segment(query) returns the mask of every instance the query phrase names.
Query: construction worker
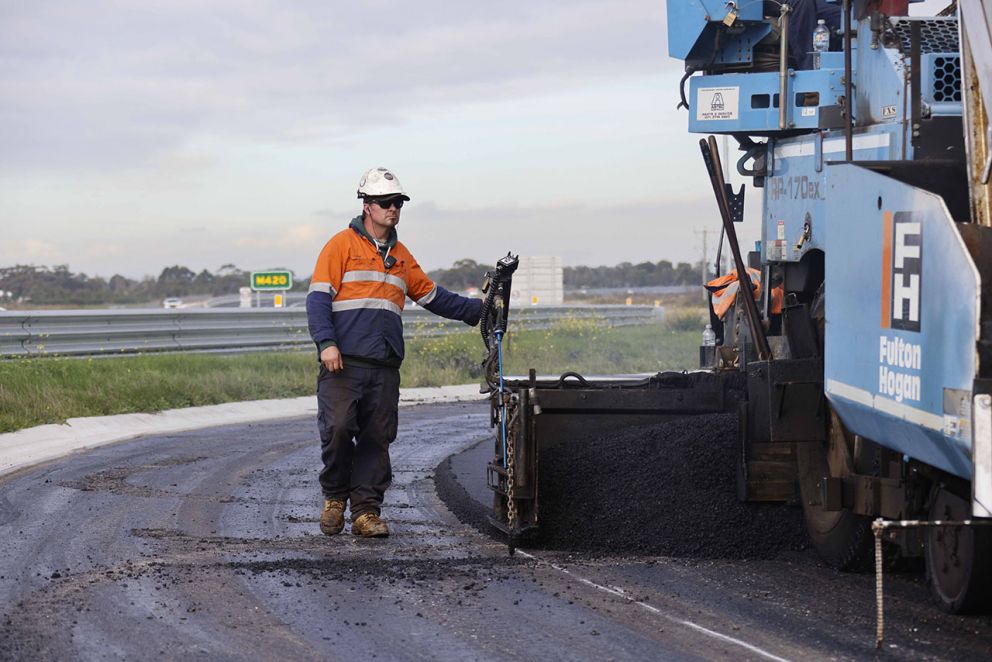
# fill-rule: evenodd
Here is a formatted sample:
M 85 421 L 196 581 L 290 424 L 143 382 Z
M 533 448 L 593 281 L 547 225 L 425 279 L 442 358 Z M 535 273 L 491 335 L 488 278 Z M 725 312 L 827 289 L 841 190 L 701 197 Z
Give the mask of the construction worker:
M 350 500 L 351 532 L 362 537 L 386 537 L 390 532 L 380 517 L 383 496 L 391 481 L 389 445 L 396 437 L 400 378 L 399 368 L 404 356 L 402 313 L 406 296 L 433 313 L 477 326 L 483 302 L 453 294 L 431 281 L 405 246 L 397 240 L 396 229 L 404 202 L 410 201 L 395 174 L 384 168 L 371 168 L 361 178 L 357 194 L 362 201 L 362 214 L 327 242 L 317 259 L 306 302 L 310 334 L 318 348 L 320 364 L 317 386 L 319 427 L 323 468 L 318 476 L 324 499 L 319 528 L 327 536 L 343 531 L 345 506 Z

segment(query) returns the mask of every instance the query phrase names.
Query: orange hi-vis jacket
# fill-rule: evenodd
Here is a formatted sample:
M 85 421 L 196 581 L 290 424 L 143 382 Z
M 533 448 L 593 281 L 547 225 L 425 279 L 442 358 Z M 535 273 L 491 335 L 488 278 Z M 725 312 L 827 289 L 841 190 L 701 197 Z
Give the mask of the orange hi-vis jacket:
M 718 318 L 722 320 L 735 301 L 739 286 L 736 269 L 705 284 L 705 288 L 712 293 L 714 300 L 713 308 Z M 752 284 L 754 291 L 753 295 L 756 300 L 760 298 L 761 288 L 760 279 L 761 275 L 759 271 L 748 267 L 747 272 Z
M 383 253 L 365 232 L 360 216 L 345 230 L 334 235 L 325 245 L 318 256 L 307 298 L 308 327 L 319 351 L 335 343 L 343 355 L 384 363 L 404 356 L 403 329 L 401 315 L 407 297 L 434 313 L 474 325 L 479 322 L 482 301 L 456 295 L 435 284 L 426 274 L 405 246 L 396 240 L 394 230 Z M 396 259 L 387 270 L 389 258 Z

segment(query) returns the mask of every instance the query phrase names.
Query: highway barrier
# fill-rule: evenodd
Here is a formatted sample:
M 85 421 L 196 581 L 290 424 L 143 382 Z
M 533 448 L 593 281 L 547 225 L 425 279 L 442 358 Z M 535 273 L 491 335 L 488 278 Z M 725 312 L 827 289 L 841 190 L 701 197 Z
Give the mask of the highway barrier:
M 266 350 L 308 345 L 312 343 L 307 328 L 306 312 L 301 308 L 208 308 L 204 309 L 132 310 L 87 310 L 0 312 L 0 357 L 110 356 L 149 352 Z M 511 308 L 511 328 L 540 329 L 570 320 L 594 320 L 609 326 L 641 325 L 661 321 L 664 309 L 646 306 L 598 305 L 577 306 Z M 463 323 L 438 317 L 421 308 L 407 308 L 403 313 L 405 336 L 411 338 L 441 335 L 469 330 Z

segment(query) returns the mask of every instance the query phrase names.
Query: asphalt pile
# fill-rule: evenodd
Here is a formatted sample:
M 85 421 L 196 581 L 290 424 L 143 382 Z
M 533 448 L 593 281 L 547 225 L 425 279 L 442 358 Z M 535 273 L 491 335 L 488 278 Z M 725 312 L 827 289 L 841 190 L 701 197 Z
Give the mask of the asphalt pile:
M 582 552 L 594 555 L 659 555 L 681 557 L 738 559 L 771 558 L 784 551 L 805 549 L 807 542 L 800 508 L 783 504 L 741 503 L 736 496 L 736 471 L 739 449 L 736 415 L 723 414 L 687 418 L 656 425 L 630 428 L 542 450 L 540 461 L 540 533 L 534 544 L 547 549 Z

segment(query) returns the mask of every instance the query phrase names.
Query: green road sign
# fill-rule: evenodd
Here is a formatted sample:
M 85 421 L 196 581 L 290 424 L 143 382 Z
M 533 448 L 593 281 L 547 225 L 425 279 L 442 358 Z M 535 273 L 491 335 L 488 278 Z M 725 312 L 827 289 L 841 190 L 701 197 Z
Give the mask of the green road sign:
M 260 272 L 251 272 L 250 279 L 250 285 L 252 290 L 257 291 L 283 291 L 291 289 L 293 282 L 293 276 L 291 271 L 262 271 Z

